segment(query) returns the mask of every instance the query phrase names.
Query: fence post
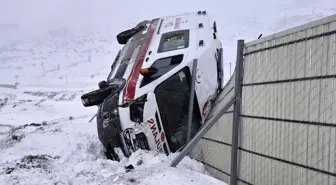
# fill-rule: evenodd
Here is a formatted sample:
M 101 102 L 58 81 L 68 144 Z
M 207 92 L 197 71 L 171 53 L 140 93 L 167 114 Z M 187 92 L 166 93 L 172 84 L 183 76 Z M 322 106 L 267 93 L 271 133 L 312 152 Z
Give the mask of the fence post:
M 193 110 L 194 102 L 195 84 L 196 79 L 197 65 L 197 59 L 194 59 L 193 62 L 192 75 L 190 94 L 189 106 L 188 115 L 188 123 L 187 138 L 187 142 L 185 143 L 189 143 L 191 136 L 191 130 L 192 120 Z
M 232 138 L 231 157 L 231 170 L 230 185 L 237 185 L 238 162 L 238 148 L 239 132 L 240 118 L 241 108 L 242 86 L 243 58 L 244 40 L 238 40 L 237 45 L 237 52 L 236 67 L 235 74 L 236 72 L 235 81 L 235 96 L 236 100 L 234 104 L 233 120 L 232 125 Z

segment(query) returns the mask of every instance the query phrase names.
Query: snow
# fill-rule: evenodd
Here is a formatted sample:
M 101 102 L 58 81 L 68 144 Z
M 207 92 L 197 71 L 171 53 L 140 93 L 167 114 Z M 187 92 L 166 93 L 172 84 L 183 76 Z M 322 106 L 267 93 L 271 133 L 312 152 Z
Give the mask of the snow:
M 120 163 L 108 160 L 104 156 L 98 137 L 95 123 L 89 121 L 95 113 L 97 107 L 83 108 L 80 99 L 81 94 L 97 88 L 97 83 L 107 77 L 111 63 L 121 46 L 117 44 L 115 34 L 132 26 L 145 19 L 161 16 L 201 10 L 206 10 L 217 23 L 220 38 L 224 47 L 224 76 L 226 82 L 230 77 L 229 66 L 232 62 L 232 71 L 235 64 L 236 46 L 237 39 L 243 39 L 247 42 L 255 39 L 261 34 L 266 35 L 336 13 L 336 0 L 290 0 L 276 1 L 258 0 L 251 2 L 239 0 L 235 1 L 214 0 L 210 2 L 205 0 L 171 0 L 163 6 L 162 2 L 152 0 L 134 1 L 119 1 L 59 0 L 55 1 L 33 0 L 28 1 L 2 0 L 0 4 L 0 184 L 84 184 L 211 184 L 215 185 L 223 183 L 209 176 L 203 165 L 187 157 L 175 168 L 170 168 L 169 164 L 176 154 L 168 156 L 146 151 L 138 151 L 128 159 L 123 159 Z M 131 163 L 135 168 L 129 171 L 124 168 Z
M 203 165 L 187 157 L 182 161 L 176 169 L 168 166 L 176 154 L 169 155 L 169 156 L 151 151 L 140 150 L 133 154 L 129 159 L 125 158 L 120 162 L 112 161 L 105 158 L 103 154 L 103 149 L 98 139 L 96 131 L 96 127 L 94 123 L 89 123 L 93 111 L 82 107 L 78 94 L 74 99 L 58 98 L 62 95 L 52 97 L 45 94 L 38 88 L 34 90 L 30 88 L 31 92 L 41 92 L 29 94 L 23 93 L 19 90 L 5 89 L 1 89 L 1 96 L 1 100 L 8 98 L 5 104 L 1 109 L 0 115 L 1 119 L 0 124 L 1 129 L 0 140 L 0 184 L 4 184 L 8 185 L 15 184 L 96 184 L 168 184 L 195 184 L 224 185 L 224 183 L 209 176 L 205 170 Z M 125 166 L 133 165 L 134 169 L 127 169 Z M 51 90 L 44 89 L 44 92 L 51 92 Z

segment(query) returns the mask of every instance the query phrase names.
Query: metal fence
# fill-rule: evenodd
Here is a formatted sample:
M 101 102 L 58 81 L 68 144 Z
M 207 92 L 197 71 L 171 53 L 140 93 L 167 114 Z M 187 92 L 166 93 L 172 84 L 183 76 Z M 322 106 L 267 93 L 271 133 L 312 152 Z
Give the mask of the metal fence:
M 174 167 L 184 155 L 188 154 L 203 163 L 211 175 L 230 184 L 268 184 L 289 184 L 336 185 L 336 14 L 326 18 L 247 43 L 242 47 L 243 41 L 238 41 L 236 71 L 216 101 L 210 117 L 201 131 L 187 146 L 174 162 Z

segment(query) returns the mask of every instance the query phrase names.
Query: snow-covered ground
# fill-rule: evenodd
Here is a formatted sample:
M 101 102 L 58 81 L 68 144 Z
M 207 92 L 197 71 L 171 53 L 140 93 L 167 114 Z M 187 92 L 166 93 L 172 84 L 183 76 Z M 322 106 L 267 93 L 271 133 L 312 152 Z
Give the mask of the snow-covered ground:
M 225 184 L 208 176 L 202 165 L 189 158 L 185 158 L 177 168 L 170 168 L 169 164 L 175 155 L 167 156 L 151 152 L 139 151 L 130 158 L 118 163 L 105 159 L 97 135 L 94 121 L 89 123 L 90 118 L 95 114 L 96 108 L 84 108 L 79 99 L 82 93 L 95 89 L 98 82 L 107 76 L 111 63 L 121 46 L 117 44 L 115 36 L 118 32 L 130 27 L 143 19 L 198 10 L 207 10 L 217 22 L 220 37 L 224 45 L 225 79 L 229 79 L 229 63 L 232 62 L 233 71 L 237 39 L 254 40 L 261 33 L 265 35 L 327 16 L 336 12 L 336 0 L 289 0 L 277 1 L 259 0 L 251 2 L 246 1 L 200 0 L 171 0 L 164 4 L 160 1 L 149 0 L 145 1 L 71 0 L 46 1 L 42 0 L 21 1 L 17 0 L 0 0 L 0 184 L 10 185 L 17 184 L 134 184 Z M 134 169 L 124 168 L 133 164 Z
M 79 185 L 94 184 L 118 184 L 122 185 L 141 184 L 173 184 L 224 185 L 224 183 L 207 175 L 203 165 L 186 157 L 176 169 L 168 166 L 176 154 L 168 156 L 154 152 L 140 150 L 133 154 L 129 159 L 125 158 L 120 162 L 108 160 L 104 157 L 102 148 L 97 136 L 95 122 L 88 123 L 93 114 L 93 110 L 82 108 L 79 98 L 81 92 L 70 89 L 66 91 L 53 88 L 27 88 L 19 86 L 19 89 L 1 88 L 0 99 L 1 110 L 0 115 L 0 184 L 8 185 L 25 184 L 65 184 Z

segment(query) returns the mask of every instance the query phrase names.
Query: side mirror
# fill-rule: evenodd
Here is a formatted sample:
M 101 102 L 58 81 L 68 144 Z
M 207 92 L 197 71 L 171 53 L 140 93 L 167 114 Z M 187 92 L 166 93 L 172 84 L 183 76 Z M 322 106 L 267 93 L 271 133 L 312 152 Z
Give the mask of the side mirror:
M 109 81 L 101 81 L 98 83 L 99 89 L 90 92 L 82 95 L 81 98 L 82 104 L 86 107 L 97 105 L 99 105 L 104 102 L 104 100 L 112 94 L 119 93 L 124 87 L 126 83 L 126 80 L 122 78 L 116 78 L 118 79 L 113 79 Z
M 82 104 L 86 107 L 97 105 L 101 105 L 99 104 L 103 103 L 104 99 L 108 97 L 112 92 L 112 87 L 108 87 L 110 86 L 104 88 L 92 91 L 88 93 L 84 94 L 81 96 Z

